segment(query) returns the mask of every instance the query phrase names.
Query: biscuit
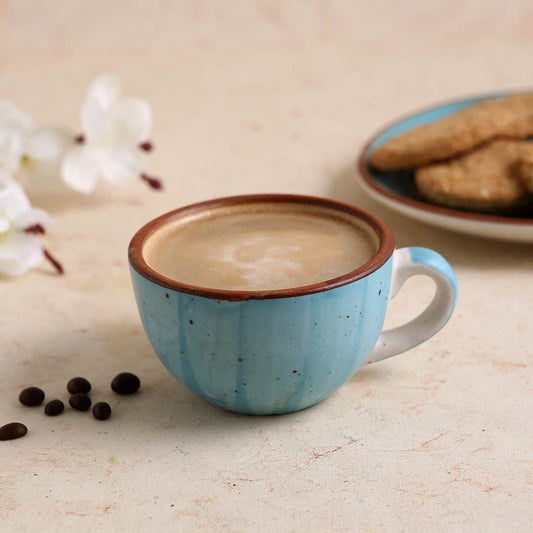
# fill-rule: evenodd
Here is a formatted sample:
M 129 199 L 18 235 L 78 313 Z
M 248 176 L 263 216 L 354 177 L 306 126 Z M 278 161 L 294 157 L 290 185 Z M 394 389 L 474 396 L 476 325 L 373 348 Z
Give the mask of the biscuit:
M 517 139 L 533 136 L 533 93 L 488 100 L 475 104 L 437 121 L 416 127 L 388 140 L 371 154 L 370 163 L 378 169 L 387 170 L 425 165 L 438 161 L 442 161 L 469 151 L 497 137 Z
M 527 143 L 522 147 L 521 154 L 517 163 L 516 170 L 519 178 L 528 191 L 533 195 L 533 142 L 529 142 L 531 143 Z
M 449 207 L 482 211 L 493 211 L 520 205 L 528 198 L 526 187 L 518 177 L 517 164 L 527 141 L 496 140 L 469 153 L 452 160 L 419 168 L 415 172 L 415 184 L 420 195 L 426 200 Z

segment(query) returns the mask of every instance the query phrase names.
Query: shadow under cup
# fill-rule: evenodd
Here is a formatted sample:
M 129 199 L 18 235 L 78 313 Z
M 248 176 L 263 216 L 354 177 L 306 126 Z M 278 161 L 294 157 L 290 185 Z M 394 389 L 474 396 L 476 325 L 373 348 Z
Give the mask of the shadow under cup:
M 143 326 L 158 357 L 177 380 L 210 403 L 225 410 L 248 414 L 271 414 L 292 412 L 314 405 L 327 397 L 355 374 L 369 358 L 381 333 L 390 292 L 394 246 L 394 238 L 390 229 L 375 217 L 357 208 L 327 199 L 288 195 L 255 195 L 219 199 L 184 207 L 153 220 L 138 231 L 130 243 L 129 258 L 134 291 Z M 350 221 L 365 231 L 374 249 L 369 259 L 355 269 L 334 278 L 302 286 L 264 290 L 236 290 L 197 286 L 172 279 L 151 268 L 148 250 L 160 234 L 172 228 L 186 227 L 185 222 L 203 217 L 212 217 L 225 210 L 250 213 L 276 212 L 288 209 L 297 213 L 313 211 L 316 215 Z

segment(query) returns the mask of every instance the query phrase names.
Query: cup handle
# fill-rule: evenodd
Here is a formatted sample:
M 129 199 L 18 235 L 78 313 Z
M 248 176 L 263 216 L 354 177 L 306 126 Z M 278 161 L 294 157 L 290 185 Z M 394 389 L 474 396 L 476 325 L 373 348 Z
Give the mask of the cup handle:
M 404 325 L 391 329 L 383 331 L 378 338 L 377 342 L 368 360 L 369 364 L 379 361 L 406 351 L 425 341 L 435 334 L 447 323 L 454 309 L 457 296 L 457 279 L 449 263 L 438 253 L 430 249 L 418 247 L 410 247 L 396 250 L 393 255 L 392 275 L 390 293 L 391 300 L 395 296 L 407 279 L 415 275 L 426 275 L 433 279 L 436 285 L 436 291 L 433 299 L 426 309 L 414 319 Z

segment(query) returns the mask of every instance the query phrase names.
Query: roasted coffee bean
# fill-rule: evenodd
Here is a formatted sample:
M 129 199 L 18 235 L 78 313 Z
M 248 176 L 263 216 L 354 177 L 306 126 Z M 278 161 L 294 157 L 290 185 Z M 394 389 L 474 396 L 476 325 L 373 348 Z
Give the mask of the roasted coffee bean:
M 125 395 L 134 393 L 138 390 L 140 386 L 140 382 L 139 378 L 135 375 L 128 372 L 118 374 L 112 381 L 111 384 L 111 389 L 115 392 L 119 394 Z
M 67 389 L 70 394 L 83 393 L 87 393 L 91 390 L 91 386 L 90 382 L 86 379 L 82 377 L 75 377 L 70 380 L 67 384 Z
M 89 396 L 83 393 L 76 393 L 70 397 L 69 402 L 70 406 L 77 410 L 82 411 L 86 411 L 90 408 L 91 404 L 91 400 Z
M 51 416 L 56 416 L 62 413 L 64 409 L 64 404 L 61 400 L 57 399 L 56 399 L 49 401 L 45 406 L 44 411 L 46 415 Z
M 12 422 L 0 427 L 0 441 L 13 440 L 24 436 L 27 432 L 27 428 L 24 424 L 16 422 Z
M 19 400 L 23 405 L 28 406 L 37 406 L 41 404 L 45 398 L 45 394 L 43 390 L 37 387 L 28 387 L 21 391 L 19 395 Z
M 110 417 L 111 413 L 111 408 L 107 402 L 99 402 L 94 405 L 92 411 L 93 415 L 96 419 L 100 420 L 104 420 Z

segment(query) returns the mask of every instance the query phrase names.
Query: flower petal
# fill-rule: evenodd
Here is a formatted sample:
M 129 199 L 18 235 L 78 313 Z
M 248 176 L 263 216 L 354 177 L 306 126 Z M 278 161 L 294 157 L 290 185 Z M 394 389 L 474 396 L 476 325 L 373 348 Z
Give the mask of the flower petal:
M 11 228 L 11 224 L 10 219 L 6 216 L 0 214 L 0 236 Z
M 152 126 L 152 113 L 150 105 L 145 100 L 130 98 L 121 101 L 115 106 L 111 120 L 114 138 L 116 143 L 123 144 L 129 144 L 136 145 L 143 141 L 145 141 L 150 137 Z
M 47 127 L 32 132 L 26 140 L 24 148 L 24 154 L 35 160 L 52 160 L 60 157 L 73 145 L 74 133 L 64 128 L 56 127 Z
M 14 173 L 18 170 L 23 152 L 24 138 L 29 134 L 33 127 L 33 121 L 31 116 L 19 110 L 12 102 L 5 100 L 0 100 L 0 170 L 4 172 Z
M 41 263 L 44 257 L 44 252 L 42 247 L 38 240 L 35 236 L 16 231 L 12 231 L 0 241 L 0 272 L 10 276 L 19 276 L 36 267 Z
M 50 225 L 51 219 L 47 212 L 39 208 L 32 208 L 28 210 L 18 214 L 12 218 L 15 228 L 20 230 L 24 230 L 29 227 L 36 225 L 40 225 L 44 228 Z
M 85 138 L 85 143 L 99 146 L 103 146 L 108 143 L 111 123 L 110 114 L 97 100 L 92 100 L 88 99 L 83 104 L 81 110 L 81 120 L 82 128 Z
M 119 185 L 137 178 L 140 176 L 142 169 L 142 159 L 140 151 L 135 148 L 120 146 L 102 155 L 100 161 L 100 167 L 104 178 L 112 184 Z
M 0 212 L 4 213 L 11 219 L 15 218 L 19 214 L 31 209 L 31 204 L 21 186 L 13 180 L 7 180 L 0 188 Z
M 86 101 L 91 100 L 95 101 L 105 110 L 111 108 L 118 100 L 122 91 L 122 85 L 120 79 L 117 75 L 109 73 L 102 73 L 95 77 L 91 83 L 86 96 Z
M 33 127 L 33 120 L 30 115 L 19 110 L 13 102 L 5 100 L 0 100 L 0 123 L 2 128 L 25 132 L 30 131 Z
M 0 195 L 2 189 L 11 183 L 15 181 L 13 178 L 11 173 L 7 172 L 3 169 L 0 166 Z
M 21 158 L 23 154 L 23 139 L 20 131 L 14 129 L 4 128 L 0 124 L 0 170 L 4 173 L 13 174 L 19 169 Z
M 75 147 L 68 152 L 63 160 L 61 170 L 62 178 L 65 183 L 75 190 L 84 194 L 88 194 L 94 190 L 99 176 L 99 172 L 98 159 L 94 151 L 87 147 Z

